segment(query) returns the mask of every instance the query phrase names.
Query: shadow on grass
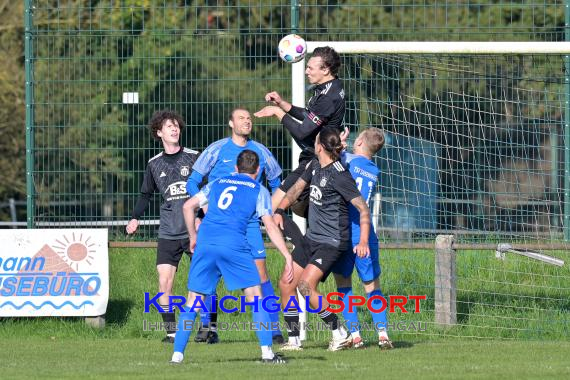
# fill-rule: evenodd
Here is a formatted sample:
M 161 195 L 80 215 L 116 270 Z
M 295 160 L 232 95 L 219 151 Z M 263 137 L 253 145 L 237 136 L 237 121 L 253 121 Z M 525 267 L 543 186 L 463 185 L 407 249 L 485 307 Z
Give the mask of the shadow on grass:
M 125 325 L 128 321 L 129 314 L 130 310 L 134 307 L 134 302 L 129 299 L 122 299 L 118 300 L 110 300 L 107 308 L 106 319 L 106 323 L 115 325 L 118 327 Z
M 301 355 L 296 357 L 284 355 L 281 356 L 287 361 L 285 362 L 291 363 L 296 361 L 313 360 L 323 361 L 327 361 L 328 359 L 322 356 L 310 355 Z M 240 358 L 225 359 L 215 362 L 244 362 L 257 363 L 262 364 L 259 357 L 257 355 L 256 357 Z
M 406 349 L 411 348 L 415 345 L 411 342 L 405 341 L 393 341 L 394 349 Z

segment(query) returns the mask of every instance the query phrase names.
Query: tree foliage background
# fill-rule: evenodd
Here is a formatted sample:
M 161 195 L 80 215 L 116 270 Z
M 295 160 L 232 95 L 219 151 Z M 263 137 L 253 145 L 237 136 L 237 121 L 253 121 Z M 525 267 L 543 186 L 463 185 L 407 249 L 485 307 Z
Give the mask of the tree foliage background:
M 26 189 L 25 164 L 25 111 L 23 27 L 23 3 L 5 0 L 0 2 L 0 46 L 2 46 L 2 52 L 0 68 L 0 137 L 0 174 L 1 178 L 0 185 L 0 203 L 6 202 L 10 198 L 25 200 Z M 7 220 L 9 214 L 7 208 L 0 208 L 0 220 Z
M 148 0 L 31 0 L 34 10 L 34 121 L 36 146 L 34 182 L 39 217 L 66 220 L 124 217 L 133 205 L 146 161 L 160 150 L 160 146 L 151 140 L 144 126 L 154 110 L 166 107 L 177 109 L 187 120 L 188 128 L 184 135 L 184 145 L 200 149 L 227 133 L 226 121 L 229 110 L 239 104 L 254 110 L 263 105 L 263 93 L 276 89 L 290 98 L 290 68 L 278 60 L 275 47 L 280 37 L 290 31 L 290 1 L 190 0 L 159 2 Z M 558 1 L 546 0 L 537 7 L 536 0 L 459 2 L 428 0 L 419 5 L 415 1 L 309 0 L 300 9 L 299 33 L 312 40 L 564 40 L 564 5 Z M 24 3 L 0 0 L 0 42 L 3 48 L 0 69 L 0 152 L 0 173 L 0 203 L 10 198 L 26 200 L 25 173 Z M 270 146 L 285 168 L 289 168 L 288 137 L 274 122 L 256 122 L 254 138 Z M 121 103 L 122 92 L 137 91 L 141 100 L 136 106 Z M 388 97 L 390 92 L 413 91 L 395 82 L 386 84 Z M 391 69 L 380 61 L 373 71 L 384 72 Z M 0 208 L 0 221 L 9 219 L 7 208 Z

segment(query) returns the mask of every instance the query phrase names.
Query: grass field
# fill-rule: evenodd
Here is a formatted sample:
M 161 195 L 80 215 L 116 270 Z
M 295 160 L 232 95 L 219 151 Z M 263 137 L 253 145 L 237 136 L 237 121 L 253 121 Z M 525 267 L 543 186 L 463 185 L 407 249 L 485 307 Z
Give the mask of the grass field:
M 570 377 L 569 342 L 462 341 L 457 339 L 416 342 L 398 342 L 399 348 L 386 352 L 381 352 L 374 347 L 358 351 L 354 350 L 329 353 L 320 345 L 312 344 L 302 352 L 288 354 L 289 362 L 284 366 L 264 365 L 257 362 L 258 348 L 254 342 L 227 342 L 216 345 L 199 345 L 192 343 L 188 346 L 187 359 L 181 366 L 168 365 L 172 347 L 164 345 L 155 339 L 128 338 L 124 339 L 50 338 L 35 337 L 23 339 L 14 337 L 3 341 L 0 356 L 3 379 L 50 378 L 165 378 L 251 379 L 288 378 L 338 379 L 358 377 L 362 379 L 395 378 L 449 379 L 486 378 L 516 379 L 537 378 L 566 378 Z
M 143 314 L 143 294 L 156 291 L 155 257 L 153 249 L 139 250 L 115 249 L 110 252 L 110 300 L 106 317 L 107 327 L 102 330 L 91 329 L 80 318 L 0 318 L 0 362 L 2 366 L 1 378 L 27 378 L 39 376 L 50 378 L 106 378 L 111 377 L 166 378 L 180 376 L 198 377 L 205 364 L 210 368 L 202 376 L 210 378 L 249 378 L 325 376 L 330 378 L 386 376 L 394 375 L 427 378 L 467 378 L 471 377 L 500 378 L 568 378 L 570 374 L 570 276 L 567 267 L 557 268 L 517 257 L 510 257 L 504 262 L 495 259 L 491 252 L 469 251 L 458 253 L 457 268 L 459 325 L 450 329 L 443 329 L 433 325 L 433 252 L 399 250 L 382 252 L 383 274 L 381 278 L 385 294 L 426 294 L 428 298 L 419 314 L 391 314 L 391 321 L 425 322 L 428 328 L 423 332 L 391 332 L 397 349 L 381 353 L 374 345 L 375 332 L 363 332 L 364 338 L 373 344 L 365 350 L 330 353 L 325 350 L 330 333 L 325 331 L 311 334 L 305 352 L 288 354 L 289 362 L 284 368 L 266 367 L 256 362 L 259 354 L 253 332 L 221 332 L 222 344 L 210 346 L 191 343 L 187 352 L 188 361 L 177 368 L 167 365 L 173 347 L 161 343 L 162 332 L 142 332 L 143 320 L 159 322 L 160 316 L 155 312 Z M 184 257 L 176 286 L 176 293 L 184 295 L 189 259 Z M 229 322 L 250 320 L 247 316 L 236 314 L 221 314 L 219 320 Z M 269 267 L 272 278 L 276 278 L 280 265 L 278 259 Z M 323 285 L 323 291 L 335 290 L 331 280 Z M 569 260 L 569 253 L 557 252 L 554 256 Z M 361 320 L 371 320 L 366 312 L 361 312 Z M 279 256 L 273 252 L 269 260 Z M 354 292 L 362 294 L 360 286 Z M 227 294 L 221 287 L 220 294 Z

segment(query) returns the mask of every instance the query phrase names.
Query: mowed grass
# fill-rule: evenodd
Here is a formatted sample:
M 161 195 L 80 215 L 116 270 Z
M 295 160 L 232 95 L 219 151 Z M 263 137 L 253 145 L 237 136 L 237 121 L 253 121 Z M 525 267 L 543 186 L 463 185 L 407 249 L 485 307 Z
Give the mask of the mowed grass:
M 0 356 L 3 379 L 56 378 L 90 379 L 107 378 L 170 379 L 179 378 L 202 379 L 344 379 L 348 378 L 377 379 L 403 378 L 444 379 L 494 378 L 501 379 L 554 378 L 567 379 L 570 375 L 569 342 L 467 341 L 457 339 L 417 342 L 397 342 L 398 347 L 394 350 L 382 352 L 375 347 L 359 350 L 350 350 L 330 353 L 320 344 L 311 343 L 304 351 L 287 354 L 288 363 L 284 365 L 265 365 L 258 362 L 258 347 L 253 341 L 243 342 L 226 342 L 215 345 L 199 345 L 192 342 L 188 348 L 185 362 L 180 365 L 168 365 L 172 348 L 154 339 L 129 338 L 123 339 L 50 338 L 28 337 L 24 339 L 15 337 L 3 341 Z
M 187 353 L 187 362 L 177 368 L 167 365 L 173 346 L 160 343 L 163 332 L 143 331 L 143 321 L 156 322 L 162 320 L 157 312 L 143 313 L 144 292 L 156 293 L 155 249 L 113 249 L 110 253 L 110 296 L 105 329 L 99 330 L 88 327 L 81 318 L 0 318 L 0 362 L 2 366 L 1 378 L 29 378 L 39 375 L 51 378 L 106 378 L 113 377 L 166 378 L 178 376 L 217 378 L 249 378 L 325 376 L 331 378 L 363 376 L 372 377 L 395 375 L 447 378 L 489 377 L 493 378 L 568 377 L 570 373 L 570 317 L 570 274 L 567 266 L 558 268 L 517 256 L 508 256 L 506 261 L 497 260 L 491 251 L 462 251 L 457 254 L 457 291 L 458 325 L 452 328 L 442 328 L 434 325 L 434 252 L 424 250 L 393 250 L 381 252 L 382 273 L 381 282 L 385 294 L 423 294 L 427 296 L 420 313 L 394 313 L 389 315 L 390 322 L 423 322 L 426 331 L 390 331 L 398 349 L 382 353 L 376 348 L 375 331 L 362 331 L 363 336 L 370 344 L 366 350 L 328 353 L 326 347 L 330 331 L 311 332 L 305 352 L 286 354 L 290 359 L 286 367 L 264 366 L 258 363 L 259 351 L 254 333 L 249 331 L 221 331 L 222 344 L 211 346 L 190 343 Z M 189 260 L 185 257 L 180 267 L 175 286 L 176 294 L 185 295 Z M 277 279 L 281 268 L 280 255 L 270 251 L 269 268 L 271 279 Z M 220 314 L 219 322 L 251 321 L 249 314 Z M 336 290 L 330 277 L 321 289 L 326 292 Z M 361 321 L 370 322 L 370 316 L 364 309 L 359 312 Z M 551 253 L 569 262 L 570 255 L 565 252 Z M 356 285 L 355 294 L 363 294 L 362 286 Z M 221 283 L 219 294 L 228 294 Z M 314 315 L 309 321 L 317 321 Z

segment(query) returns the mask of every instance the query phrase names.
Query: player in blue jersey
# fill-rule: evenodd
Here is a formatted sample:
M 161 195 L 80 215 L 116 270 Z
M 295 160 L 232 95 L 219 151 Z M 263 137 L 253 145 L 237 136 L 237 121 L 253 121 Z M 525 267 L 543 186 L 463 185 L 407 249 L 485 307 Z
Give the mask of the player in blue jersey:
M 274 191 L 279 188 L 282 170 L 275 158 L 265 146 L 249 138 L 252 130 L 252 120 L 249 112 L 242 108 L 235 108 L 230 115 L 228 123 L 231 130 L 231 137 L 218 140 L 207 147 L 193 166 L 193 171 L 187 182 L 187 190 L 192 197 L 199 191 L 199 185 L 206 176 L 209 182 L 231 174 L 235 171 L 236 159 L 241 152 L 247 149 L 254 151 L 258 155 L 260 162 L 260 170 L 255 180 L 261 181 L 263 172 L 268 181 L 270 188 Z M 247 239 L 251 249 L 251 253 L 261 278 L 261 285 L 263 296 L 274 296 L 274 290 L 267 273 L 266 262 L 266 253 L 258 219 L 253 217 L 248 225 Z M 201 315 L 203 327 L 195 338 L 196 342 L 216 343 L 218 339 L 215 320 L 216 314 L 205 313 Z M 273 336 L 276 343 L 283 344 L 283 338 L 280 331 L 276 330 Z M 279 322 L 279 313 L 272 313 L 272 322 Z
M 345 300 L 352 295 L 352 287 L 351 276 L 355 267 L 362 282 L 368 298 L 375 296 L 383 296 L 380 286 L 379 278 L 381 271 L 379 260 L 379 250 L 378 239 L 371 224 L 368 242 L 370 250 L 370 257 L 359 257 L 353 253 L 351 249 L 347 250 L 335 264 L 332 269 L 337 285 L 338 292 L 342 293 Z M 385 140 L 382 130 L 372 127 L 366 129 L 359 134 L 353 145 L 353 153 L 343 153 L 343 160 L 355 181 L 362 196 L 368 203 L 378 181 L 379 170 L 372 160 L 373 156 L 384 146 Z M 373 321 L 377 329 L 379 338 L 379 346 L 383 349 L 394 348 L 386 331 L 387 322 L 386 311 L 378 313 L 371 313 Z M 353 339 L 353 347 L 358 348 L 364 347 L 364 343 L 360 335 L 358 327 L 358 318 L 356 308 L 351 313 L 346 306 L 343 315 Z M 349 204 L 349 213 L 351 225 L 351 248 L 357 246 L 360 241 L 360 218 L 359 211 Z M 380 300 L 373 300 L 374 309 L 378 309 L 382 306 Z
M 251 258 L 251 251 L 246 236 L 249 223 L 253 218 L 262 220 L 270 238 L 285 259 L 285 264 L 281 282 L 290 283 L 293 278 L 293 262 L 280 231 L 272 218 L 271 198 L 268 190 L 257 182 L 259 171 L 259 158 L 256 153 L 250 150 L 244 150 L 237 157 L 236 174 L 216 179 L 208 184 L 184 205 L 183 210 L 190 240 L 190 249 L 195 252 L 189 273 L 188 284 L 189 293 L 185 309 L 180 315 L 171 363 L 182 363 L 183 354 L 192 330 L 192 325 L 197 313 L 192 309 L 198 296 L 202 297 L 214 293 L 221 277 L 229 290 L 243 289 L 248 302 L 257 302 L 257 307 L 252 310 L 254 323 L 270 324 L 270 316 L 262 307 L 260 279 L 256 266 Z M 272 352 L 272 332 L 259 327 L 256 332 L 261 346 L 262 362 L 271 363 L 284 363 L 283 359 Z M 195 211 L 208 204 L 208 210 L 197 233 L 195 223 Z

